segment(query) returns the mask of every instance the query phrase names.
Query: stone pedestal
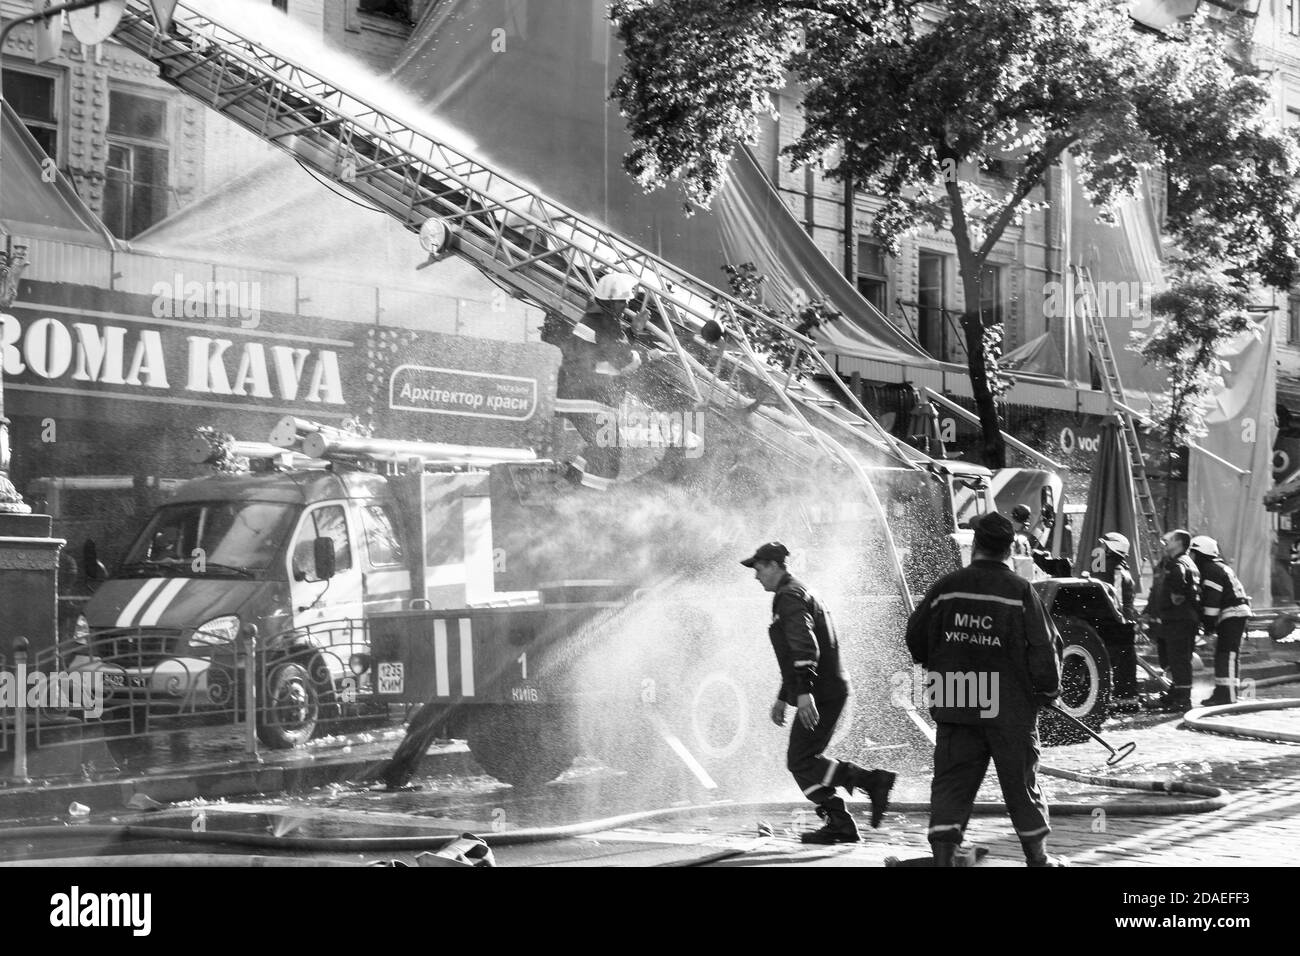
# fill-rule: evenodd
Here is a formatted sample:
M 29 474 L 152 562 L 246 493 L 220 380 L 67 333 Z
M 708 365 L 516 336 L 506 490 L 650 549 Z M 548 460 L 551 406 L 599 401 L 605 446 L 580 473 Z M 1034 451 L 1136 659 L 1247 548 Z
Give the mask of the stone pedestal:
M 52 653 L 57 641 L 57 581 L 60 553 L 66 541 L 51 537 L 52 519 L 49 515 L 11 514 L 0 513 L 0 656 L 10 659 L 13 642 L 19 636 L 28 638 L 31 665 L 46 669 L 56 667 Z

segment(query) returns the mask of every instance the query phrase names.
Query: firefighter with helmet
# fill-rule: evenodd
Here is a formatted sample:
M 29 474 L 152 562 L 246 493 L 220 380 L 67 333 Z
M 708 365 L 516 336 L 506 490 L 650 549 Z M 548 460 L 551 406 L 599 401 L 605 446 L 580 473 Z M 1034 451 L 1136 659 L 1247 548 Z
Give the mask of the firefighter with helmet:
M 601 491 L 608 490 L 619 476 L 622 455 L 617 435 L 618 413 L 626 392 L 628 378 L 641 367 L 641 354 L 634 348 L 624 325 L 624 314 L 638 289 L 639 281 L 623 272 L 610 272 L 598 278 L 591 305 L 561 345 L 562 359 L 558 373 L 555 412 L 565 416 L 586 443 L 583 466 L 571 462 L 571 477 L 579 485 Z M 631 322 L 633 336 L 643 331 L 648 315 L 648 296 Z M 614 435 L 612 442 L 600 434 Z
M 1112 531 L 1101 536 L 1098 540 L 1100 553 L 1094 552 L 1093 573 L 1098 580 L 1110 585 L 1114 592 L 1124 619 L 1132 625 L 1140 619 L 1134 605 L 1136 586 L 1129 567 L 1130 541 L 1123 533 Z M 1134 632 L 1130 629 L 1124 641 L 1107 641 L 1107 650 L 1111 657 L 1114 688 L 1113 706 L 1118 712 L 1131 713 L 1141 709 L 1136 673 L 1137 664 Z
M 1011 515 L 1015 530 L 1012 552 L 1013 557 L 1032 557 L 1035 552 L 1041 552 L 1045 550 L 1039 540 L 1032 532 L 1029 525 L 1032 513 L 1030 508 L 1023 504 L 1017 504 L 1012 508 Z
M 1215 635 L 1215 687 L 1210 697 L 1201 701 L 1202 706 L 1236 703 L 1239 677 L 1239 654 L 1243 635 L 1251 612 L 1250 599 L 1239 579 L 1221 557 L 1217 540 L 1205 534 L 1192 537 L 1189 552 L 1201 576 L 1202 596 L 1201 619 L 1206 635 Z

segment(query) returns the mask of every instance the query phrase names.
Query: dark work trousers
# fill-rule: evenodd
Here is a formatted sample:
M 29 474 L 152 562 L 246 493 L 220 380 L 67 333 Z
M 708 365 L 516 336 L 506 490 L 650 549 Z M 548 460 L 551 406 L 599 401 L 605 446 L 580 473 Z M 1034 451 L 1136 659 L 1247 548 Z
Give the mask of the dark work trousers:
M 621 468 L 621 450 L 616 424 L 616 411 L 612 408 L 600 414 L 572 412 L 564 413 L 586 444 L 583 454 L 586 464 L 582 478 L 582 483 L 601 490 L 608 488 L 618 476 Z
M 995 766 L 1008 812 L 1021 842 L 1040 841 L 1049 833 L 1048 808 L 1037 782 L 1040 748 L 1036 727 L 995 725 L 991 723 L 965 724 L 941 722 L 937 726 L 928 838 L 931 843 L 960 843 L 991 757 Z
M 1248 620 L 1245 616 L 1221 620 L 1216 628 L 1215 649 L 1215 686 L 1232 689 L 1234 699 L 1239 672 L 1239 653 L 1242 639 Z
M 807 730 L 794 712 L 788 747 L 787 766 L 806 797 L 814 803 L 821 804 L 833 796 L 835 787 L 843 784 L 853 764 L 828 757 L 824 753 L 833 736 L 840 716 L 848 698 L 842 698 L 815 701 L 819 712 L 819 722 L 815 728 Z
M 1120 633 L 1110 634 L 1105 638 L 1104 642 L 1111 660 L 1114 683 L 1114 696 L 1121 699 L 1137 697 L 1138 693 L 1136 674 L 1136 657 L 1134 633 L 1131 626 Z
M 1172 684 L 1172 691 L 1180 693 L 1185 692 L 1189 693 L 1192 686 L 1192 658 L 1195 647 L 1195 639 L 1199 629 L 1199 623 L 1190 621 L 1161 622 L 1158 628 L 1159 639 L 1163 639 L 1165 653 L 1162 656 L 1162 666 L 1167 667 L 1167 675 Z

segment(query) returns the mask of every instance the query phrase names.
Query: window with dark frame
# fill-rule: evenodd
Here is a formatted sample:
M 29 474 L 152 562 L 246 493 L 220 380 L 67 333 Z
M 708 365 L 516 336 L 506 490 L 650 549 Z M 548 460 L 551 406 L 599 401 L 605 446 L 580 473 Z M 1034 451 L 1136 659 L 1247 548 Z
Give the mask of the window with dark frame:
M 411 0 L 360 0 L 358 7 L 363 12 L 385 16 L 406 23 L 412 23 L 412 5 Z
M 856 282 L 858 290 L 865 299 L 883 313 L 888 310 L 888 287 L 887 258 L 883 245 L 873 240 L 860 237 L 857 247 L 857 269 Z
M 1290 296 L 1288 301 L 1287 344 L 1300 344 L 1300 296 Z
M 58 106 L 58 85 L 56 77 L 7 68 L 3 72 L 3 87 L 5 99 L 47 155 L 57 161 L 58 156 L 59 111 Z
M 1284 18 L 1288 32 L 1292 35 L 1300 36 L 1300 0 L 1285 0 L 1284 7 Z
M 110 90 L 106 173 L 103 220 L 115 236 L 130 239 L 165 218 L 170 210 L 169 168 L 170 164 L 166 101 L 120 90 Z
M 948 262 L 951 257 L 942 253 L 921 250 L 918 255 L 918 338 L 922 347 L 933 356 L 942 360 L 946 358 L 944 329 L 946 319 Z
M 1003 320 L 1002 297 L 1003 267 L 995 265 L 986 265 L 981 275 L 979 308 L 983 323 L 987 326 L 1001 324 Z

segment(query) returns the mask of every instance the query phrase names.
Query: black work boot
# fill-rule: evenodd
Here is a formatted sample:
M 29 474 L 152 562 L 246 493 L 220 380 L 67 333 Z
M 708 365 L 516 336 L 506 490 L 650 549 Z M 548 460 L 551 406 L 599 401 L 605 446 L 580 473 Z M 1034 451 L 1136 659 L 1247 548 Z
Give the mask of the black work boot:
M 871 825 L 873 829 L 878 828 L 882 818 L 889 806 L 889 796 L 896 779 L 896 774 L 887 770 L 875 769 L 869 771 L 853 765 L 849 771 L 844 786 L 851 796 L 857 788 L 864 791 L 870 799 L 872 808 Z
M 1161 695 L 1156 704 L 1152 709 L 1157 712 L 1182 714 L 1191 709 L 1190 690 L 1174 688 Z
M 959 844 L 951 842 L 945 841 L 931 843 L 934 867 L 957 867 L 956 858 Z
M 1210 697 L 1201 701 L 1201 706 L 1217 706 L 1230 704 L 1234 703 L 1230 689 L 1226 686 L 1220 685 L 1216 685 Z
M 817 830 L 803 833 L 800 838 L 802 843 L 813 844 L 830 844 L 860 842 L 861 838 L 856 823 L 846 808 L 843 799 L 838 797 L 831 797 L 817 807 L 816 812 L 824 821 L 824 825 Z
M 1046 841 L 1045 837 L 1021 841 L 1028 867 L 1065 867 L 1069 865 L 1063 858 L 1049 856 L 1046 851 Z

